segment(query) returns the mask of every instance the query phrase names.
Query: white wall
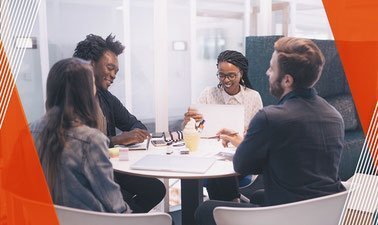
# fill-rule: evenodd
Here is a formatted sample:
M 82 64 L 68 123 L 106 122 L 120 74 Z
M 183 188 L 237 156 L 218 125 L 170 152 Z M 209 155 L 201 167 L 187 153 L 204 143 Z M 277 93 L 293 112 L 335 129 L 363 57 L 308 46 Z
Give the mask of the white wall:
M 198 29 L 197 34 L 197 62 L 198 67 L 197 71 L 201 71 L 200 73 L 191 75 L 194 76 L 194 81 L 192 85 L 192 90 L 194 98 L 191 102 L 195 103 L 200 94 L 205 87 L 210 86 L 216 86 L 219 82 L 216 76 L 217 69 L 216 65 L 217 61 L 217 55 L 219 54 L 214 55 L 214 58 L 204 59 L 204 49 L 207 41 L 224 39 L 225 43 L 223 50 L 227 50 L 227 49 L 239 51 L 244 54 L 243 39 L 244 41 L 243 32 L 243 25 L 242 20 L 236 19 L 223 18 L 213 17 L 197 17 L 197 25 Z M 215 32 L 216 29 L 220 32 Z
M 182 117 L 190 103 L 191 90 L 190 75 L 191 77 L 190 68 L 190 55 L 189 51 L 190 33 L 190 14 L 189 1 L 181 1 L 181 4 L 173 4 L 169 2 L 168 11 L 168 38 L 169 36 L 168 45 L 168 82 L 169 94 L 168 92 L 169 100 L 169 117 Z M 187 50 L 183 51 L 174 51 L 172 47 L 174 41 L 184 41 L 187 45 Z
M 153 118 L 154 112 L 154 103 L 153 98 L 154 88 L 154 69 L 153 64 L 154 60 L 153 49 L 153 13 L 152 0 L 147 4 L 142 4 L 137 1 L 131 1 L 130 4 L 131 9 L 130 20 L 131 25 L 130 29 L 131 37 L 131 43 L 125 44 L 131 48 L 131 60 L 132 92 L 133 114 L 137 116 L 140 119 L 149 119 Z
M 26 116 L 28 121 L 33 121 L 41 117 L 44 113 L 44 104 L 42 92 L 42 80 L 40 62 L 40 54 L 39 47 L 38 47 L 41 43 L 37 42 L 37 49 L 26 49 L 25 53 L 16 82 L 16 84 L 22 103 Z M 31 36 L 36 38 L 39 30 L 37 21 L 32 31 Z
M 131 65 L 127 65 L 131 70 L 131 74 L 125 74 L 124 53 L 119 57 L 120 69 L 115 82 L 109 90 L 125 104 L 126 98 L 125 93 L 125 76 L 131 76 L 131 88 L 132 110 L 133 114 L 143 121 L 154 121 L 154 85 L 153 6 L 153 0 L 130 0 L 130 43 L 125 43 L 123 14 L 122 6 L 123 0 L 46 0 L 47 14 L 47 24 L 49 55 L 49 62 L 41 62 L 50 67 L 58 60 L 72 56 L 77 43 L 85 38 L 86 34 L 93 33 L 105 37 L 112 32 L 131 52 Z M 216 86 L 218 82 L 216 75 L 216 55 L 211 58 L 204 58 L 205 45 L 211 43 L 213 39 L 220 38 L 225 40 L 222 50 L 231 49 L 245 52 L 243 45 L 244 37 L 242 16 L 244 11 L 244 0 L 197 0 L 197 9 L 198 15 L 194 22 L 197 30 L 197 46 L 190 46 L 190 29 L 191 25 L 189 0 L 168 0 L 168 50 L 168 82 L 165 87 L 169 89 L 168 98 L 169 118 L 174 119 L 182 118 L 183 114 L 191 103 L 196 101 L 202 90 L 207 86 Z M 40 64 L 40 48 L 26 51 L 17 84 L 28 120 L 34 120 L 43 115 L 44 109 L 44 103 L 42 99 L 42 80 Z M 321 0 L 311 0 L 310 5 L 298 4 L 296 18 L 295 30 L 298 36 L 315 37 L 332 37 Z M 190 47 L 196 48 L 196 72 L 190 73 Z M 172 41 L 183 41 L 187 43 L 187 51 L 172 51 Z M 37 21 L 32 35 L 40 40 Z M 279 18 L 273 22 L 279 24 Z
M 116 39 L 121 40 L 123 39 L 123 28 L 121 11 L 116 9 L 118 6 L 122 5 L 122 0 L 104 2 L 96 1 L 100 3 L 83 2 L 81 5 L 79 1 L 73 2 L 51 0 L 47 2 L 47 24 L 49 45 L 50 67 L 56 62 L 61 59 L 71 57 L 78 42 L 85 39 L 86 35 L 91 33 L 105 37 L 111 33 L 116 36 Z M 120 70 L 117 75 L 116 82 L 111 86 L 110 91 L 117 96 L 124 103 L 125 97 L 123 90 L 125 73 L 124 75 L 124 66 L 123 62 L 120 66 Z M 122 54 L 119 58 L 120 62 L 124 60 Z

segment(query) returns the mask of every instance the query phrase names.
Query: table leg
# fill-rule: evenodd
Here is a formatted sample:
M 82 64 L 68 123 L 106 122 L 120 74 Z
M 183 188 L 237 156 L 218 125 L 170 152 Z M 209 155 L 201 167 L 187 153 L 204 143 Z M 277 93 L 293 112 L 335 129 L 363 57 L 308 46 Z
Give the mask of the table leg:
M 167 213 L 170 211 L 169 199 L 170 201 L 169 190 L 170 186 L 169 185 L 169 179 L 167 178 L 162 178 L 164 179 L 160 179 L 163 183 L 166 189 L 166 194 L 162 202 L 160 204 L 159 202 L 160 209 L 162 209 L 163 210 L 159 210 Z
M 182 225 L 195 225 L 194 216 L 195 211 L 199 205 L 199 204 L 203 202 L 203 193 L 202 180 L 194 179 L 182 179 L 181 182 L 181 193 L 182 221 Z

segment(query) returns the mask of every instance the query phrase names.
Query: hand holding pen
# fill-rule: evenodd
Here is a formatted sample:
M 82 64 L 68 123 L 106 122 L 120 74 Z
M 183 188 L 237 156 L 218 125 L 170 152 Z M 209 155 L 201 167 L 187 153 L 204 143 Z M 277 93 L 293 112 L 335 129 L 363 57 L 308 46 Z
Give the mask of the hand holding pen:
M 199 122 L 203 120 L 203 118 L 202 114 L 201 114 L 196 110 L 198 109 L 192 108 L 189 107 L 187 112 L 184 115 L 184 120 L 182 126 L 185 127 L 185 125 L 189 122 L 190 118 L 196 119 L 194 120 L 197 122 Z
M 212 136 L 206 137 L 208 136 L 204 137 L 200 137 L 203 139 L 216 139 L 220 140 L 221 138 L 220 139 L 220 134 L 218 134 L 214 136 Z M 238 132 L 236 132 L 227 134 L 229 136 L 233 136 L 238 134 Z M 221 131 L 217 132 L 219 133 Z
M 222 144 L 224 147 L 228 147 L 228 143 L 230 143 L 236 147 L 243 141 L 243 137 L 236 132 L 232 130 L 224 128 L 223 128 L 216 134 L 216 138 L 217 136 L 221 141 L 222 139 Z

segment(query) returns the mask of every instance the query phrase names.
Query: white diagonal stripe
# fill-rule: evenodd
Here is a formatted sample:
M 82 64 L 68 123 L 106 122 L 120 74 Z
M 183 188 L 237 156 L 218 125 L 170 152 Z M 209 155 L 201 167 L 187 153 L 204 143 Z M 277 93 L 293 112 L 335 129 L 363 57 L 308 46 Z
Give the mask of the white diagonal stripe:
M 7 61 L 11 72 L 11 76 L 5 76 L 5 62 L 2 63 L 2 67 L 0 68 L 0 72 L 2 79 L 0 79 L 0 128 L 1 128 L 12 92 L 19 72 L 20 66 L 26 50 L 25 48 L 16 48 L 15 43 L 17 37 L 27 38 L 29 37 L 33 27 L 41 0 L 3 0 L 0 9 L 2 13 L 0 15 L 0 21 L 1 25 L 0 30 L 2 45 L 3 49 L 6 54 Z M 25 44 L 26 39 L 24 39 L 22 44 Z
M 340 225 L 347 224 L 359 225 L 362 224 L 369 224 L 378 208 L 378 186 L 377 167 L 376 162 L 377 164 L 378 122 L 378 102 L 377 102 L 368 130 L 367 134 L 361 153 L 355 172 L 355 174 L 351 188 L 355 190 L 349 194 L 345 204 L 342 216 L 339 223 Z M 347 210 L 354 210 L 353 215 L 346 218 Z

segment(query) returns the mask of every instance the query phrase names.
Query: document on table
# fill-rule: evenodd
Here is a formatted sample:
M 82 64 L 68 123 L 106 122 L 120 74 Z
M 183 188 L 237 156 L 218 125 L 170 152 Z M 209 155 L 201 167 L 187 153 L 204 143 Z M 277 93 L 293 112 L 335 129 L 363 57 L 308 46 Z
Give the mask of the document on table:
M 227 128 L 235 131 L 239 133 L 239 134 L 243 134 L 244 130 L 244 106 L 240 105 L 229 105 L 207 104 L 195 104 L 190 107 L 196 109 L 202 114 L 205 121 L 203 125 L 203 129 L 201 133 L 201 137 L 214 137 L 218 131 L 223 128 Z
M 231 161 L 232 163 L 235 152 L 223 151 L 221 151 L 219 152 L 218 153 L 214 155 L 216 159 L 221 160 L 227 161 Z
M 216 158 L 212 157 L 185 156 L 160 155 L 151 154 L 145 156 L 131 165 L 130 167 L 131 169 L 140 170 L 166 171 L 172 172 L 193 173 L 205 173 L 213 164 L 216 160 Z

